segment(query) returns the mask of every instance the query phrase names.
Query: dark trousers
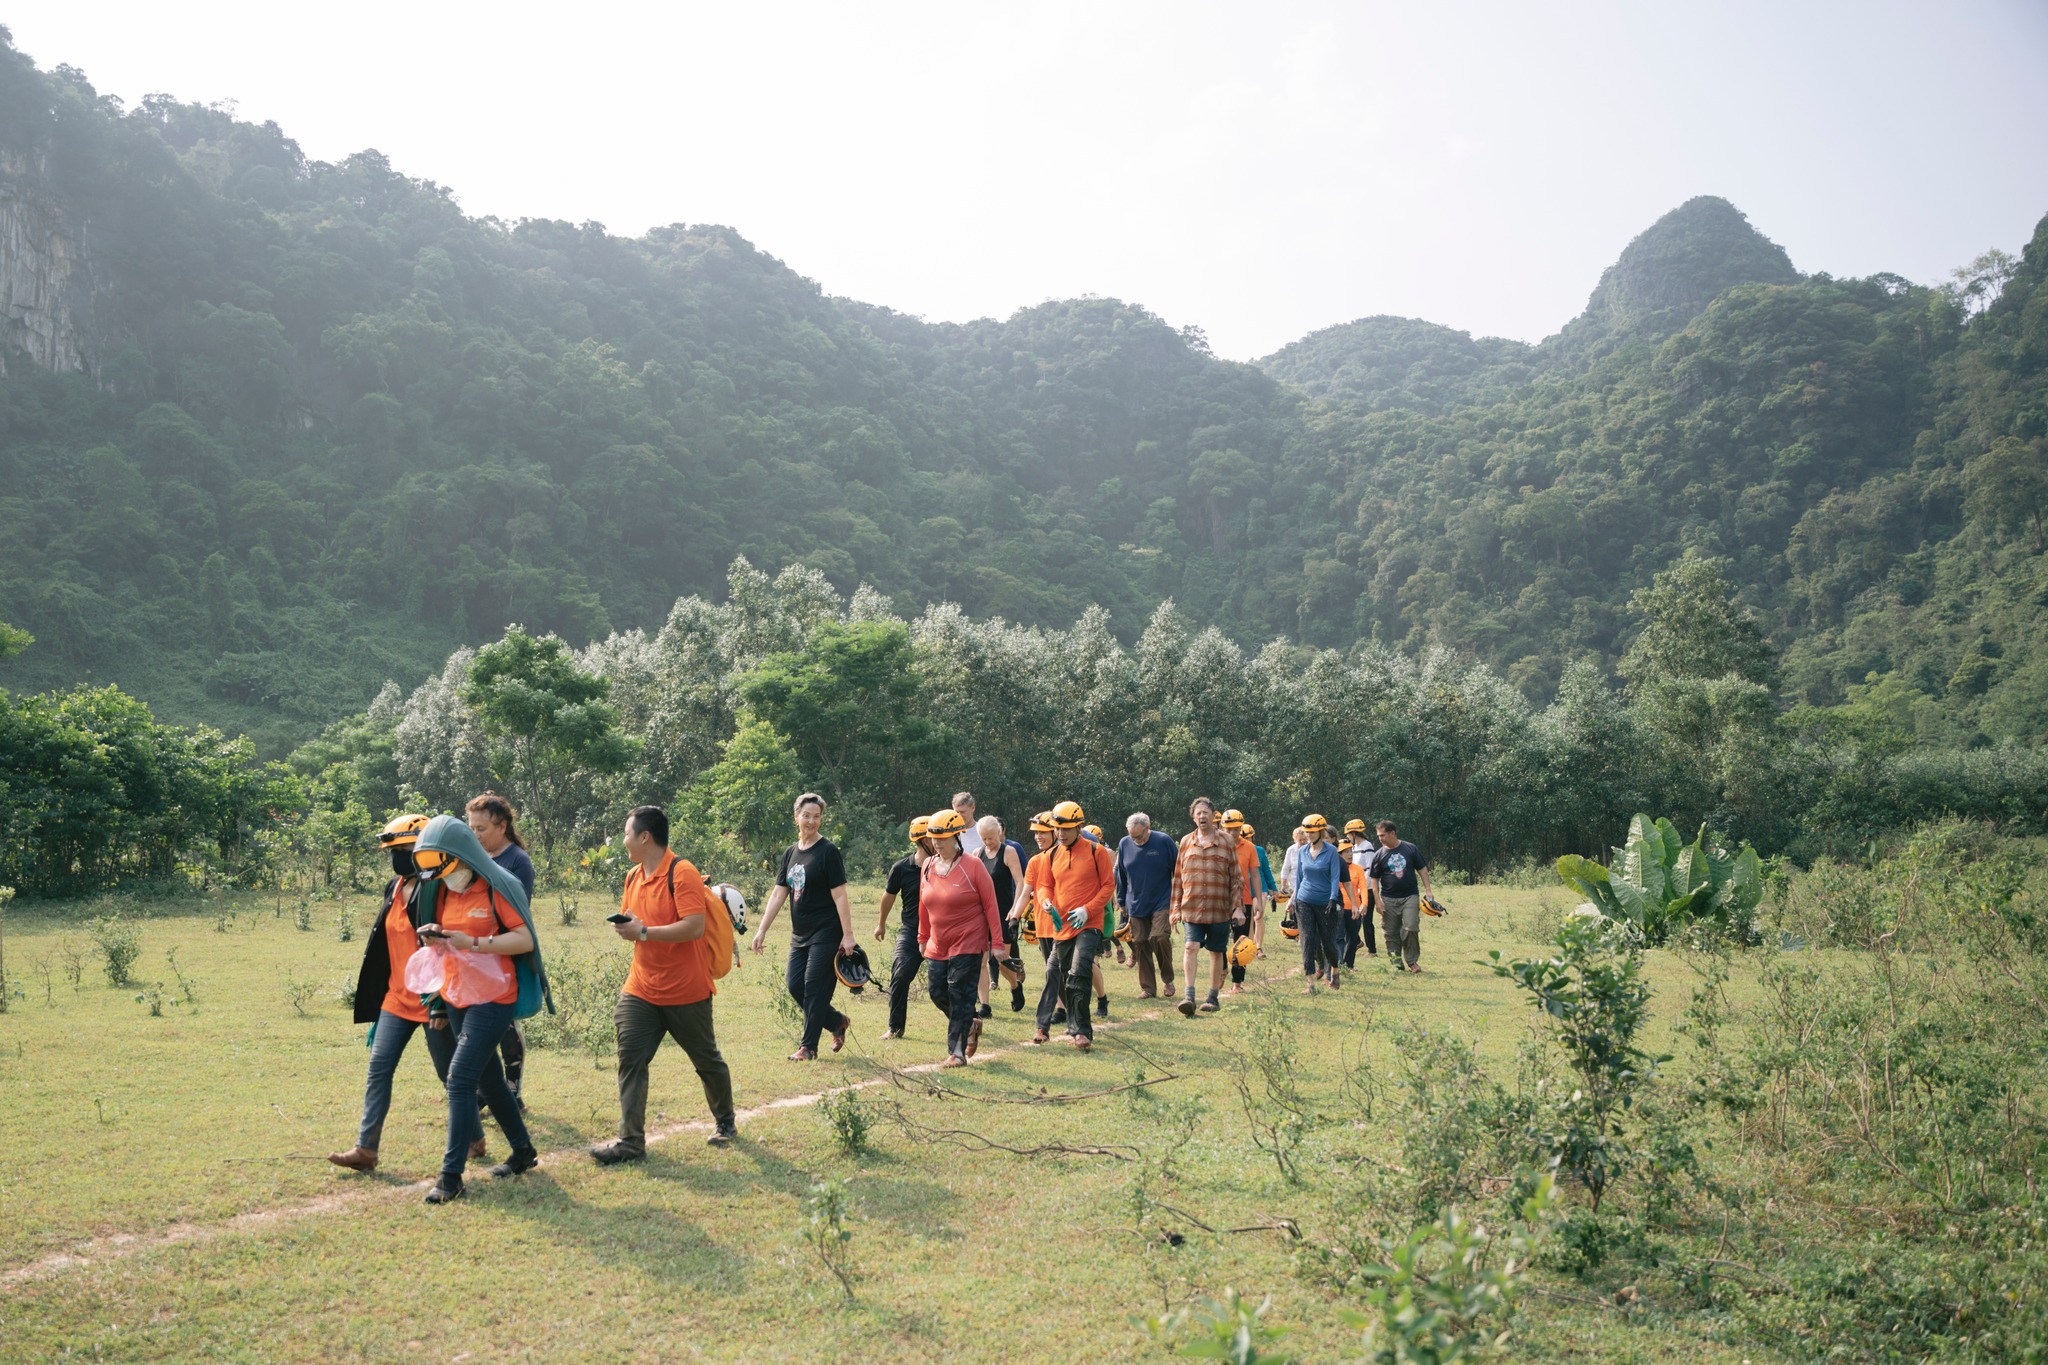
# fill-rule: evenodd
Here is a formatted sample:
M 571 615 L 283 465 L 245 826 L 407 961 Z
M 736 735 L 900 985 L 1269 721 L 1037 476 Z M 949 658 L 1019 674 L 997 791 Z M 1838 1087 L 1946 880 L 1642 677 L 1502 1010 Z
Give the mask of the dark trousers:
M 839 940 L 830 933 L 820 935 L 809 945 L 792 944 L 786 970 L 786 988 L 789 995 L 801 1005 L 804 1018 L 801 1045 L 816 1052 L 823 1032 L 843 1033 L 851 1021 L 834 1007 L 833 1000 L 838 982 L 834 970 Z
M 1092 1040 L 1093 966 L 1103 941 L 1101 930 L 1083 929 L 1076 937 L 1058 941 L 1054 944 L 1048 968 L 1048 989 L 1056 975 L 1060 982 L 1067 1014 L 1067 1032 Z M 1040 1028 L 1049 1026 L 1052 1011 L 1043 996 L 1040 1003 Z
M 1243 922 L 1233 921 L 1231 925 L 1230 936 L 1234 948 L 1236 941 L 1252 936 L 1253 907 L 1246 906 L 1244 910 Z M 1241 984 L 1245 978 L 1245 968 L 1237 964 L 1234 952 L 1231 956 L 1230 978 L 1233 983 Z
M 526 1050 L 522 1030 L 516 1021 L 500 1042 L 500 1056 L 508 1086 L 515 1098 L 520 1096 Z
M 888 1028 L 899 1035 L 906 1029 L 908 1000 L 922 961 L 917 929 L 912 925 L 900 925 L 895 940 L 891 962 L 888 992 Z
M 622 1144 L 636 1151 L 645 1151 L 645 1121 L 650 1065 L 664 1037 L 671 1037 L 684 1050 L 698 1074 L 711 1115 L 721 1128 L 732 1125 L 735 1113 L 730 1071 L 718 1047 L 714 1030 L 712 997 L 684 1005 L 657 1005 L 623 993 L 614 1011 L 618 1054 L 617 1070 L 621 1115 L 619 1137 Z
M 414 1033 L 425 1028 L 422 1024 L 394 1015 L 387 1011 L 380 1011 L 370 1055 L 358 1141 L 358 1145 L 373 1151 L 379 1148 L 382 1130 L 389 1110 L 395 1069 Z M 437 1078 L 445 1082 L 448 1065 L 454 1050 L 454 1039 L 450 1030 L 425 1029 L 425 1042 Z
M 948 1018 L 947 1045 L 950 1054 L 964 1057 L 969 1033 L 977 1012 L 985 953 L 974 952 L 943 959 L 932 959 L 927 964 L 928 993 L 932 1003 Z
M 1055 951 L 1058 945 L 1053 939 L 1042 936 L 1037 940 L 1044 964 L 1044 982 L 1036 1011 L 1036 1026 L 1039 1031 L 1049 1031 L 1055 1013 L 1063 1005 L 1065 985 L 1062 963 L 1064 959 Z
M 461 1177 L 471 1143 L 483 1137 L 479 1099 L 488 1104 L 515 1151 L 532 1147 L 530 1135 L 505 1079 L 497 1050 L 501 1039 L 514 1022 L 516 1005 L 492 1003 L 450 1010 L 449 1032 L 453 1034 L 454 1046 L 444 1079 L 448 1103 L 448 1143 L 442 1167 L 443 1175 Z
M 1375 927 L 1377 915 L 1375 910 L 1369 905 L 1359 912 L 1358 923 L 1362 932 L 1363 944 L 1369 954 L 1377 954 L 1378 948 L 1377 936 Z M 1354 959 L 1346 959 L 1348 964 Z M 1354 932 L 1354 941 L 1358 935 Z
M 1163 908 L 1148 916 L 1130 918 L 1131 939 L 1141 993 L 1171 995 L 1174 985 L 1174 944 L 1169 915 Z
M 1345 913 L 1340 902 L 1309 902 L 1297 897 L 1293 903 L 1302 951 L 1304 973 L 1311 980 L 1338 965 L 1341 959 L 1341 919 Z

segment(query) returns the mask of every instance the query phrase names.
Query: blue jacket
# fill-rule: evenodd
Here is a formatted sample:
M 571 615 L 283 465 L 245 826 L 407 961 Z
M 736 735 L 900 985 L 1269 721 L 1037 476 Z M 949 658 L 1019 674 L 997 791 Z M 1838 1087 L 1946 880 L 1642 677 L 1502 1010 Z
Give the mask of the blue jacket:
M 1313 844 L 1302 846 L 1297 854 L 1294 894 L 1294 900 L 1310 904 L 1325 904 L 1339 899 L 1340 879 L 1346 875 L 1345 859 L 1330 842 L 1324 841 L 1319 856 L 1315 853 Z
M 1141 847 L 1127 835 L 1120 843 L 1115 864 L 1116 898 L 1127 918 L 1149 918 L 1168 906 L 1178 850 L 1174 840 L 1155 829 Z

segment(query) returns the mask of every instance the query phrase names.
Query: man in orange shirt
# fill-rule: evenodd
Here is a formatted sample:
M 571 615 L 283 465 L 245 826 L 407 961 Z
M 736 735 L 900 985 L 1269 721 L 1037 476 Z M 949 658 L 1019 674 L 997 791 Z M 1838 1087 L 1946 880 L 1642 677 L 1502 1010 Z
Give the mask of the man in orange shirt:
M 1104 910 L 1115 894 L 1114 861 L 1104 845 L 1084 836 L 1085 813 L 1076 801 L 1061 801 L 1050 812 L 1057 842 L 1043 857 L 1047 863 L 1055 943 L 1048 966 L 1046 988 L 1039 1005 L 1038 1017 L 1041 1036 L 1050 1019 L 1055 992 L 1064 993 L 1069 1043 L 1082 1051 L 1092 1047 L 1093 964 L 1103 942 Z
M 668 850 L 669 820 L 661 808 L 641 805 L 628 814 L 624 834 L 625 850 L 635 865 L 625 879 L 620 920 L 612 925 L 620 938 L 634 944 L 632 965 L 615 1012 L 621 1118 L 619 1139 L 591 1148 L 593 1157 L 604 1166 L 644 1158 L 648 1068 L 664 1036 L 673 1037 L 690 1058 L 698 1074 L 717 1129 L 707 1142 L 722 1147 L 738 1137 L 730 1071 L 717 1046 L 713 1024 L 713 984 L 705 935 L 707 906 L 705 885 L 696 867 Z

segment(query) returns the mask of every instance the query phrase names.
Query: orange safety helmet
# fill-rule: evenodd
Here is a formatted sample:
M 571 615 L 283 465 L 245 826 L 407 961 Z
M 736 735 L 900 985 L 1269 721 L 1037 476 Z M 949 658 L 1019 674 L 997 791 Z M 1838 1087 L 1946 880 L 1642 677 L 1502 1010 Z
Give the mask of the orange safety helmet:
M 1074 829 L 1082 827 L 1086 818 L 1083 809 L 1080 804 L 1071 800 L 1064 800 L 1057 803 L 1050 812 L 1050 822 L 1055 830 Z
M 1259 955 L 1258 945 L 1252 937 L 1246 936 L 1234 941 L 1231 948 L 1231 959 L 1234 965 L 1240 968 L 1248 967 Z
M 910 821 L 908 827 L 908 834 L 913 846 L 929 836 L 929 817 L 923 816 L 917 816 Z
M 1313 833 L 1321 831 L 1327 831 L 1329 827 L 1328 822 L 1324 816 L 1318 813 L 1311 813 L 1302 819 L 1301 826 L 1306 832 Z
M 949 808 L 929 816 L 927 823 L 927 836 L 935 839 L 950 837 L 958 839 L 967 830 L 968 824 L 964 816 Z
M 1041 812 L 1032 816 L 1028 824 L 1029 832 L 1036 833 L 1056 833 L 1051 812 Z
M 421 831 L 429 821 L 429 817 L 423 814 L 405 814 L 393 818 L 378 835 L 378 846 L 385 849 L 414 846 Z
M 1225 829 L 1239 830 L 1245 824 L 1245 818 L 1240 810 L 1232 808 L 1224 811 L 1221 823 Z

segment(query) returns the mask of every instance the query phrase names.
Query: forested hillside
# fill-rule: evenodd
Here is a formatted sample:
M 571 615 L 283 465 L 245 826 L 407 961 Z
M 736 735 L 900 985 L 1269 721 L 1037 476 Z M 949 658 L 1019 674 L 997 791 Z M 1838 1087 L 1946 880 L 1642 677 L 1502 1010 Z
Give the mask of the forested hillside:
M 1958 745 L 2048 736 L 2048 577 L 2040 518 L 2048 499 L 2048 223 L 2016 263 L 1989 257 L 1964 288 L 1805 275 L 1725 201 L 1696 198 L 1648 229 L 1597 284 L 1584 314 L 1537 347 L 1391 318 L 1318 332 L 1256 366 L 1227 362 L 1138 306 L 1102 298 L 1049 303 L 998 321 L 937 325 L 823 292 L 727 227 L 673 225 L 627 240 L 591 224 L 470 218 L 446 190 L 364 152 L 334 165 L 308 160 L 280 128 L 158 98 L 126 110 L 73 71 L 40 72 L 10 47 L 0 54 L 0 235 L 5 244 L 5 377 L 0 379 L 0 614 L 38 642 L 0 667 L 12 691 L 116 680 L 173 719 L 221 723 L 279 754 L 396 680 L 409 688 L 513 622 L 581 644 L 664 621 L 679 595 L 719 596 L 732 559 L 819 569 L 842 594 L 870 583 L 907 619 L 935 600 L 1031 626 L 1068 627 L 1094 602 L 1114 635 L 1132 642 L 1163 599 L 1252 648 L 1276 637 L 1347 650 L 1362 638 L 1492 666 L 1539 704 L 1581 658 L 1611 670 L 1630 642 L 1629 597 L 1690 548 L 1715 558 L 1781 650 L 1789 699 L 1837 711 L 1814 719 Z

